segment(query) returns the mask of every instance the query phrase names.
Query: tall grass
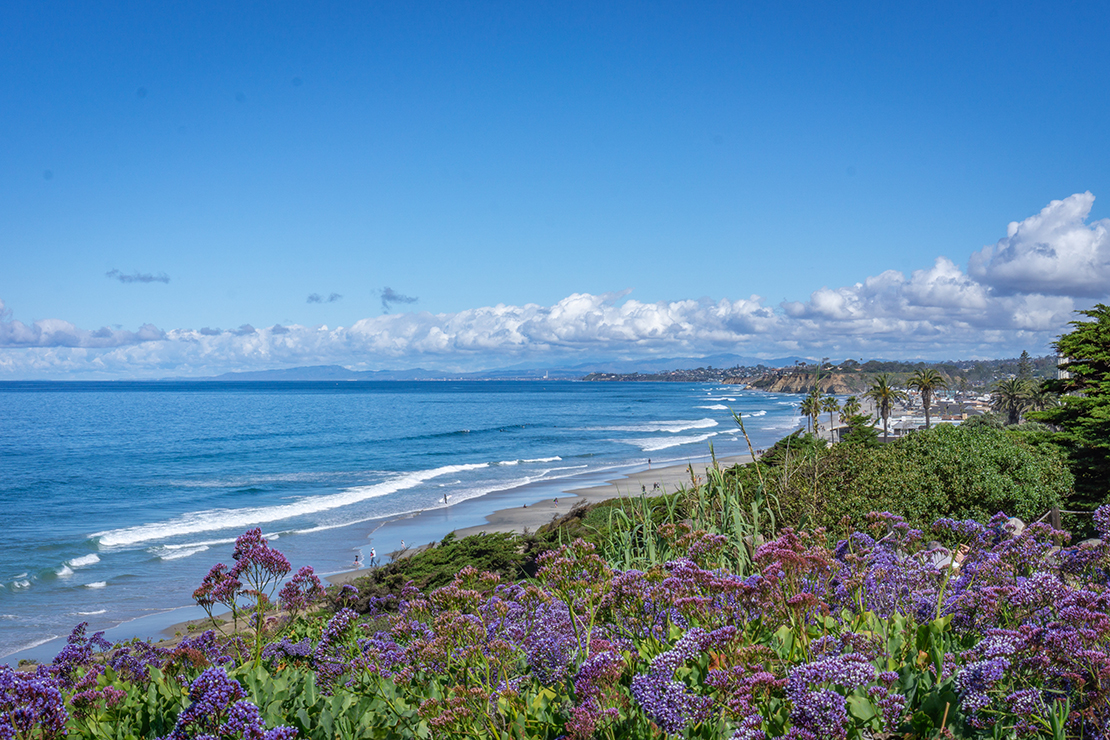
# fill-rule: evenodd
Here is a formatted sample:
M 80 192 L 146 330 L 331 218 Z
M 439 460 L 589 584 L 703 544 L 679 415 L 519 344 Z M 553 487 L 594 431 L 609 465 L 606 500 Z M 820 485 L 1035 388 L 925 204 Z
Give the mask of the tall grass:
M 609 508 L 607 526 L 596 529 L 601 553 L 615 568 L 645 570 L 678 557 L 686 556 L 700 532 L 725 538 L 724 547 L 714 553 L 711 564 L 743 576 L 751 572 L 754 552 L 764 541 L 775 537 L 781 515 L 777 494 L 766 485 L 777 481 L 777 475 L 767 482 L 757 464 L 755 490 L 747 490 L 741 477 L 730 475 L 720 467 L 711 446 L 712 464 L 706 471 L 706 478 L 703 483 L 690 466 L 691 484 L 672 493 L 654 497 L 641 496 L 619 500 Z M 741 415 L 733 415 L 747 440 Z M 749 449 L 754 452 L 748 439 Z

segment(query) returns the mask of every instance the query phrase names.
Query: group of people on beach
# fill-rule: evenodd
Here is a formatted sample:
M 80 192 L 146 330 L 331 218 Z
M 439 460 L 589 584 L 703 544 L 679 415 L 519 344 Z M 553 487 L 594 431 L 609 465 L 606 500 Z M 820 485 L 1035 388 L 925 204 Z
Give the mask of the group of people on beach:
M 370 561 L 370 567 L 377 567 L 378 563 L 376 552 L 375 548 L 371 547 L 369 555 Z M 354 568 L 360 568 L 364 565 L 361 560 L 361 553 L 356 553 L 353 565 Z M 402 540 L 402 549 L 404 548 L 404 544 Z

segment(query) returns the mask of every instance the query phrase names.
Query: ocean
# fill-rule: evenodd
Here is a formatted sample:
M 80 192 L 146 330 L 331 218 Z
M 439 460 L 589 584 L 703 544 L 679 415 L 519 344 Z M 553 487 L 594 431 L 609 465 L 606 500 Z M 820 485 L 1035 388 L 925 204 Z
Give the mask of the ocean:
M 642 469 L 647 465 L 706 460 L 712 443 L 718 457 L 748 452 L 730 411 L 741 412 L 754 447 L 766 447 L 799 425 L 795 396 L 741 390 L 734 386 L 686 383 L 593 383 L 560 381 L 414 382 L 116 382 L 1 382 L 0 393 L 0 660 L 48 657 L 74 625 L 82 621 L 119 639 L 129 636 L 128 625 L 163 625 L 195 616 L 187 610 L 169 613 L 168 621 L 130 621 L 190 604 L 192 591 L 215 562 L 229 562 L 235 536 L 257 525 L 296 568 L 309 563 L 320 573 L 342 571 L 374 547 L 381 558 L 407 537 L 410 545 L 436 540 L 452 529 L 480 524 L 491 509 L 528 504 Z

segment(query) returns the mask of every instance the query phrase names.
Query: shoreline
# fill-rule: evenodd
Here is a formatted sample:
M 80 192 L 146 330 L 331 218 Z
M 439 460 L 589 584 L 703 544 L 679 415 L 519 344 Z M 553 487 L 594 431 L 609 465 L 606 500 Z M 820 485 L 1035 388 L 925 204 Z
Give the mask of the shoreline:
M 541 481 L 489 493 L 448 506 L 420 511 L 376 522 L 365 522 L 371 527 L 366 537 L 372 544 L 375 535 L 380 539 L 420 533 L 420 539 L 426 539 L 430 532 L 438 533 L 426 542 L 410 539 L 414 546 L 390 551 L 380 547 L 379 560 L 410 556 L 452 532 L 461 537 L 485 533 L 534 531 L 562 515 L 581 502 L 589 503 L 642 493 L 672 493 L 679 488 L 690 484 L 690 469 L 703 481 L 712 461 L 709 454 L 668 460 L 648 467 L 647 463 L 621 466 L 587 476 L 574 476 L 556 481 Z M 188 625 L 208 620 L 199 606 L 191 604 L 154 610 L 152 614 L 128 620 L 104 631 L 106 638 L 114 642 L 136 637 L 154 642 L 170 640 L 189 634 Z M 66 636 L 58 636 L 4 656 L 0 660 L 13 666 L 24 658 L 48 663 L 65 644 Z M 348 583 L 367 574 L 371 568 L 361 568 L 316 574 L 326 583 L 336 585 Z M 751 462 L 751 454 L 721 456 L 716 460 L 723 467 Z M 454 527 L 452 518 L 464 525 Z
M 444 535 L 453 532 L 458 538 L 494 532 L 513 532 L 519 534 L 535 531 L 566 513 L 579 503 L 590 503 L 645 493 L 654 494 L 671 493 L 690 484 L 690 469 L 704 483 L 707 469 L 713 464 L 710 458 L 692 459 L 682 466 L 671 461 L 666 464 L 631 471 L 601 483 L 573 488 L 564 488 L 558 496 L 542 499 L 529 505 L 501 507 L 485 514 L 485 523 L 449 530 Z M 371 569 L 366 567 L 322 576 L 329 584 L 340 585 L 355 581 Z M 517 498 L 529 485 L 492 493 L 471 501 Z M 721 457 L 716 460 L 724 468 L 753 461 L 750 454 Z M 395 558 L 408 556 L 434 542 L 435 541 L 387 554 Z M 418 520 L 430 512 L 420 512 L 409 518 Z

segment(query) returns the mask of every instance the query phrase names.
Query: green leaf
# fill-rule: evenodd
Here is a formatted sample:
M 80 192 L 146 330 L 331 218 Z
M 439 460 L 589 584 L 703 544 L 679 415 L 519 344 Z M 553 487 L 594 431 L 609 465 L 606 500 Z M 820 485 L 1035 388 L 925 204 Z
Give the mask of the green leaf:
M 863 722 L 869 722 L 875 719 L 879 716 L 879 711 L 867 697 L 857 696 L 854 695 L 847 698 L 847 702 L 849 713 L 857 719 Z

